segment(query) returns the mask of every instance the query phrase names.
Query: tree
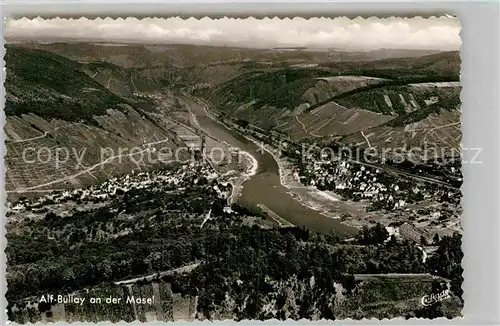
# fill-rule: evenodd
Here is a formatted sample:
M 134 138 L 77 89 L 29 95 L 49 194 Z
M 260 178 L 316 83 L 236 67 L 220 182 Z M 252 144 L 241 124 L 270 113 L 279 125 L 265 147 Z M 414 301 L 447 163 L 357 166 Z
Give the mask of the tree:
M 389 241 L 387 242 L 387 246 L 395 246 L 399 245 L 400 242 L 398 240 L 394 234 L 393 233 L 390 237 Z
M 442 317 L 444 315 L 441 308 L 441 302 L 437 302 L 428 306 L 423 307 L 415 311 L 415 317 L 417 318 L 432 319 Z
M 357 234 L 356 239 L 359 244 L 366 245 L 378 245 L 383 243 L 389 236 L 389 234 L 385 227 L 381 223 L 377 223 L 374 227 L 370 228 L 365 225 L 362 230 Z
M 463 253 L 461 249 L 461 234 L 456 232 L 451 236 L 444 236 L 441 241 L 437 250 L 427 261 L 428 269 L 433 273 L 450 279 L 450 290 L 458 296 L 460 297 L 463 293 L 461 286 L 463 281 L 462 272 L 463 272 L 462 263 Z

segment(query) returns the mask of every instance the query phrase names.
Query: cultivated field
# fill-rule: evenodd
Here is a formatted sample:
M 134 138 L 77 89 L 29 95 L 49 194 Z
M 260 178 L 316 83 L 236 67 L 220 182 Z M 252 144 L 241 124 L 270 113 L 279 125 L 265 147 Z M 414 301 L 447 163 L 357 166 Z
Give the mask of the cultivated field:
M 99 126 L 58 120 L 49 121 L 34 115 L 23 115 L 19 117 L 8 117 L 5 126 L 7 153 L 5 157 L 7 174 L 6 189 L 9 195 L 24 195 L 44 190 L 86 186 L 113 175 L 124 173 L 127 171 L 147 169 L 158 163 L 158 155 L 153 148 L 166 147 L 174 149 L 181 145 L 172 132 L 145 118 L 138 111 L 124 105 L 125 113 L 117 110 L 109 110 L 108 115 L 95 118 Z
M 461 125 L 460 121 L 461 111 L 453 109 L 451 110 L 440 110 L 439 114 L 433 113 L 426 118 L 419 121 L 402 126 L 394 127 L 390 127 L 384 125 L 356 132 L 343 138 L 342 141 L 363 148 L 375 147 L 378 148 L 395 148 L 400 147 L 425 149 L 436 148 L 443 149 L 446 154 L 454 153 L 456 154 L 460 153 L 461 131 Z
M 367 110 L 357 109 L 349 109 L 334 102 L 330 102 L 320 106 L 311 111 L 282 119 L 278 127 L 295 139 L 307 137 L 319 137 L 344 135 L 361 130 L 378 126 L 392 119 L 392 116 L 379 114 Z
M 312 105 L 322 102 L 337 95 L 370 85 L 375 85 L 381 82 L 387 81 L 387 79 L 364 76 L 332 76 L 330 77 L 318 77 L 318 82 L 304 93 L 302 98 L 306 102 Z

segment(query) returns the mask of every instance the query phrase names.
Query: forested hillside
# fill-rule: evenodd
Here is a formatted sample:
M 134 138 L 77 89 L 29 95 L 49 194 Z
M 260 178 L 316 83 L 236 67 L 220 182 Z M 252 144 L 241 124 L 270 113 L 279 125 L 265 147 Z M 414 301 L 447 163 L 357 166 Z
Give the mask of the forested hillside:
M 45 119 L 57 118 L 69 121 L 76 121 L 85 120 L 91 122 L 94 115 L 105 115 L 107 109 L 119 109 L 118 104 L 126 102 L 105 88 L 86 74 L 80 64 L 55 54 L 37 50 L 25 49 L 7 45 L 5 59 L 7 71 L 5 84 L 6 92 L 6 98 L 5 111 L 7 116 L 33 113 Z

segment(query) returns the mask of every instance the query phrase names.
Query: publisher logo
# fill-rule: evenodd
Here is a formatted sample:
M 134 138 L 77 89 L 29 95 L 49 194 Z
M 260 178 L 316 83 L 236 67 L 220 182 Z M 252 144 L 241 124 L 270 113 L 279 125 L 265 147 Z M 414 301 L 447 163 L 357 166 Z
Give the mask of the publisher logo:
M 422 297 L 421 302 L 423 306 L 429 306 L 436 303 L 450 298 L 449 289 L 446 289 L 438 293 L 433 293 L 429 295 L 426 295 Z

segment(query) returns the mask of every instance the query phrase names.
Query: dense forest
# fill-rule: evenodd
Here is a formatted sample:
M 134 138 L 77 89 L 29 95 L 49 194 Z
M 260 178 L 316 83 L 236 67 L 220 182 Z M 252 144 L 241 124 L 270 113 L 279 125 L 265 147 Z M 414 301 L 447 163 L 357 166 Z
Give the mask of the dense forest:
M 24 298 L 49 292 L 68 293 L 84 288 L 122 279 L 157 273 L 197 262 L 201 264 L 189 274 L 165 276 L 164 281 L 170 282 L 174 291 L 185 295 L 198 296 L 198 310 L 206 319 L 222 308 L 226 294 L 237 300 L 252 300 L 233 312 L 238 319 L 252 318 L 265 319 L 262 308 L 263 300 L 272 290 L 268 283 L 284 284 L 294 279 L 301 284 L 306 284 L 313 277 L 318 286 L 299 301 L 300 312 L 292 318 L 307 318 L 314 312 L 326 318 L 335 318 L 332 304 L 328 298 L 335 294 L 334 283 L 339 283 L 348 294 L 357 288 L 353 274 L 376 273 L 431 273 L 450 279 L 454 295 L 461 296 L 461 235 L 441 239 L 436 254 L 424 264 L 421 252 L 413 243 L 388 237 L 386 229 L 381 225 L 363 228 L 353 242 L 347 243 L 333 234 L 317 234 L 301 228 L 269 228 L 257 223 L 244 223 L 250 211 L 237 205 L 229 212 L 223 209 L 226 200 L 218 198 L 213 188 L 217 183 L 192 184 L 182 191 L 170 190 L 157 191 L 144 189 L 123 194 L 103 207 L 62 217 L 48 211 L 43 219 L 28 221 L 7 235 L 8 283 L 7 297 L 11 306 Z M 210 209 L 212 218 L 200 227 L 205 215 Z M 284 311 L 278 313 L 284 318 L 290 315 Z

